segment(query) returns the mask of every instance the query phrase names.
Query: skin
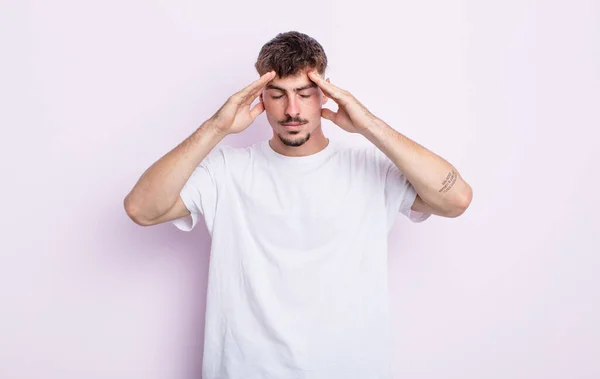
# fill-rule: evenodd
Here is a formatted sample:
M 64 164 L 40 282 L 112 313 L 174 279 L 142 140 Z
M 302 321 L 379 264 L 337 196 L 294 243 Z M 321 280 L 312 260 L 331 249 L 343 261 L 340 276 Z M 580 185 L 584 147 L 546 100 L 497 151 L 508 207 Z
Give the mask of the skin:
M 328 146 L 329 140 L 324 136 L 321 123 L 322 113 L 322 106 L 330 99 L 323 92 L 308 76 L 308 70 L 303 70 L 296 75 L 284 78 L 276 77 L 266 84 L 260 96 L 261 102 L 264 106 L 267 119 L 273 130 L 273 136 L 269 142 L 273 150 L 283 155 L 290 156 L 304 156 L 313 154 Z M 283 124 L 288 122 L 297 122 L 304 123 L 297 129 L 288 129 Z
M 412 207 L 416 211 L 435 214 L 447 217 L 457 217 L 465 211 L 472 199 L 472 189 L 449 162 L 398 132 L 370 112 L 349 92 L 333 85 L 314 70 L 306 70 L 293 77 L 279 78 L 274 71 L 268 72 L 229 98 L 218 111 L 191 135 L 147 169 L 124 200 L 125 210 L 135 223 L 145 226 L 152 225 L 190 215 L 179 195 L 181 189 L 195 168 L 225 136 L 242 132 L 251 125 L 260 114 L 266 110 L 268 120 L 273 130 L 273 137 L 269 142 L 272 148 L 281 155 L 302 156 L 314 154 L 326 147 L 329 142 L 324 136 L 321 127 L 321 117 L 329 120 L 347 132 L 361 134 L 388 156 L 415 188 L 418 194 Z M 296 130 L 287 129 L 282 125 L 289 121 L 300 121 L 304 124 Z M 338 105 L 337 113 L 323 107 L 329 97 Z M 260 97 L 260 101 L 252 107 L 253 102 Z M 294 90 L 306 86 L 312 87 L 301 90 Z
M 463 213 L 471 202 L 472 190 L 449 162 L 398 132 L 373 114 L 349 92 L 334 85 L 327 79 L 323 78 L 315 69 L 302 70 L 297 75 L 283 78 L 277 77 L 274 71 L 264 74 L 261 78 L 230 98 L 226 104 L 217 113 L 213 124 L 225 133 L 237 133 L 248 127 L 261 112 L 266 111 L 267 118 L 273 130 L 273 136 L 269 142 L 274 151 L 287 156 L 305 156 L 320 152 L 329 142 L 321 129 L 321 117 L 329 120 L 342 129 L 350 133 L 359 133 L 371 142 L 393 162 L 414 187 L 418 195 L 411 208 L 417 211 L 449 217 L 456 217 Z M 337 112 L 322 107 L 330 97 L 338 106 Z M 283 124 L 292 121 L 299 122 L 303 125 L 292 130 L 287 128 Z M 253 108 L 249 107 L 258 96 L 260 100 Z
M 441 157 L 400 133 L 374 115 L 349 92 L 338 87 L 324 80 L 316 71 L 312 70 L 308 72 L 309 78 L 319 86 L 326 96 L 330 97 L 337 103 L 339 108 L 337 112 L 322 108 L 322 116 L 348 132 L 361 134 L 385 154 L 399 169 L 413 186 L 418 194 L 411 209 L 420 212 L 430 213 L 447 217 L 456 217 L 464 213 L 472 199 L 472 189 L 469 184 L 464 181 L 454 166 Z

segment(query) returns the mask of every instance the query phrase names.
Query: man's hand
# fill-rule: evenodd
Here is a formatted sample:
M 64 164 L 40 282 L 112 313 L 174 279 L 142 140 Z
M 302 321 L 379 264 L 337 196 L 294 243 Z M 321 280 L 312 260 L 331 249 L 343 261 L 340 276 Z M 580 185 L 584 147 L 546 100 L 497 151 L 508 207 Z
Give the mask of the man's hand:
M 240 91 L 231 96 L 226 102 L 215 114 L 210 120 L 219 133 L 224 135 L 231 134 L 240 133 L 251 125 L 258 115 L 259 115 L 265 110 L 264 105 L 261 100 L 251 110 L 250 107 L 253 102 L 261 93 L 266 84 L 274 78 L 276 74 L 275 71 L 270 71 Z
M 326 96 L 334 100 L 338 105 L 338 111 L 334 112 L 326 108 L 322 108 L 322 117 L 331 121 L 343 129 L 351 133 L 362 133 L 378 119 L 349 92 L 335 86 L 321 77 L 317 71 L 313 69 L 307 73 L 309 78 L 319 86 Z

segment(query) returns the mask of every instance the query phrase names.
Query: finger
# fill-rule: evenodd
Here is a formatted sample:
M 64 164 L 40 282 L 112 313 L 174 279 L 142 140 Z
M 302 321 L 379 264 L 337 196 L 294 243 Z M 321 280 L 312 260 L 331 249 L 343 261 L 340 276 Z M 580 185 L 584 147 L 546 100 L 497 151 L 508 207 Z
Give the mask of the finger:
M 250 105 L 256 98 L 260 93 L 267 83 L 273 79 L 276 75 L 275 71 L 270 71 L 261 76 L 260 78 L 249 85 L 240 92 L 242 104 Z
M 265 110 L 264 105 L 265 104 L 261 101 L 260 101 L 251 109 L 250 114 L 253 120 Z
M 340 100 L 343 100 L 344 95 L 343 90 L 328 82 L 321 77 L 319 73 L 315 69 L 308 72 L 309 78 L 313 81 L 324 91 L 327 96 L 331 98 L 335 101 L 339 103 Z
M 322 108 L 321 113 L 322 117 L 328 120 L 333 121 L 335 118 L 337 114 L 337 113 L 327 108 Z

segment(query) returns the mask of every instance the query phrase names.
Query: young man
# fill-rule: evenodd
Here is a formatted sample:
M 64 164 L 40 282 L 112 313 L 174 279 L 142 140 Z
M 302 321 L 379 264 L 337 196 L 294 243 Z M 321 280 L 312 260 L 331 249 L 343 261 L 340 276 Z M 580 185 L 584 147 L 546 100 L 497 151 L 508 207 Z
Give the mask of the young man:
M 136 223 L 147 226 L 170 221 L 185 232 L 193 229 L 202 215 L 212 238 L 206 317 L 203 379 L 262 379 L 270 378 L 342 379 L 391 378 L 390 333 L 387 284 L 387 238 L 398 212 L 415 222 L 422 222 L 432 214 L 448 217 L 460 216 L 471 202 L 471 188 L 448 162 L 392 129 L 349 94 L 323 78 L 328 60 L 320 43 L 303 33 L 291 32 L 279 34 L 262 48 L 255 66 L 261 78 L 234 95 L 192 135 L 150 167 L 125 199 L 126 212 Z M 273 138 L 242 148 L 216 145 L 227 135 L 244 131 L 264 111 L 273 130 Z M 320 123 L 324 117 L 348 132 L 361 134 L 371 142 L 367 147 L 346 147 L 325 137 Z M 330 98 L 338 104 L 337 113 L 322 107 Z

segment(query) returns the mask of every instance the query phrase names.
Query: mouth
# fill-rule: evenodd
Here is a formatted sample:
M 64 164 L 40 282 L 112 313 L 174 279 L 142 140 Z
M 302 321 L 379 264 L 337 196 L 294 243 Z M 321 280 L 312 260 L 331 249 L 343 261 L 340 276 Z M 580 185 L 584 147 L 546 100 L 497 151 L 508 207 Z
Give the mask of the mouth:
M 298 128 L 304 124 L 305 123 L 286 123 L 282 125 L 284 126 L 284 127 L 292 129 Z

